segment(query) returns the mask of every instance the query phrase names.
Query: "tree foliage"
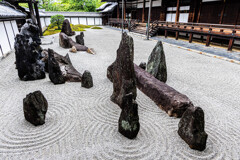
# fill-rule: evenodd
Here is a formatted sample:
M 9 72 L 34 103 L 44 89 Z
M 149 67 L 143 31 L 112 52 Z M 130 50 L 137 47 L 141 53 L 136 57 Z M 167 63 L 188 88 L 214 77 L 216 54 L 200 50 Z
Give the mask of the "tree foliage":
M 62 15 L 57 15 L 59 14 L 52 16 L 51 17 L 51 21 L 50 19 L 51 24 L 55 25 L 59 28 L 57 29 L 60 30 L 64 20 L 64 16 Z
M 72 11 L 89 12 L 95 12 L 98 7 L 104 3 L 106 2 L 101 2 L 101 0 L 56 0 L 40 0 L 39 7 L 46 10 L 47 11 Z

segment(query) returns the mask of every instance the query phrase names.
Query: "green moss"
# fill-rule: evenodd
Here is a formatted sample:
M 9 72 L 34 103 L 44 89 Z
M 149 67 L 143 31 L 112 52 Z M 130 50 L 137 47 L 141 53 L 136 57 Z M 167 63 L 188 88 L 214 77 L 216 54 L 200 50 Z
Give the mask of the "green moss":
M 52 35 L 58 33 L 62 32 L 60 31 L 62 30 L 48 30 L 50 29 L 46 30 L 43 34 L 43 36 Z
M 101 27 L 95 26 L 90 29 L 103 29 Z
M 74 26 L 82 28 L 90 28 L 92 27 L 88 25 L 78 24 L 76 25 L 74 25 Z

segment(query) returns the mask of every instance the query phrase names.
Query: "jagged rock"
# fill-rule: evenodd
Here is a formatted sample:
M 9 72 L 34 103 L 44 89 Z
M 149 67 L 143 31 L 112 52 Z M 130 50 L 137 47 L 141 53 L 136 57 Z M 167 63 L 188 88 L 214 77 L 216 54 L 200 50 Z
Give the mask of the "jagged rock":
M 161 41 L 158 41 L 156 45 L 148 59 L 147 68 L 147 72 L 148 72 L 156 78 L 161 81 L 165 83 L 167 80 L 167 70 L 165 56 L 162 43 Z
M 38 26 L 34 25 L 31 20 L 27 20 L 27 21 L 23 26 L 20 33 L 16 35 L 15 40 L 15 46 L 14 44 L 15 49 L 16 63 L 16 67 L 18 71 L 18 75 L 20 79 L 25 81 L 30 80 L 34 80 L 41 79 L 45 78 L 44 64 L 41 59 L 43 58 L 41 52 L 42 52 L 42 48 L 40 47 L 41 41 L 40 37 L 39 36 L 39 31 Z
M 68 51 L 75 53 L 77 53 L 77 50 L 75 46 L 71 46 L 73 47 Z
M 79 36 L 78 34 L 75 38 L 77 43 L 81 45 L 84 45 L 84 40 L 83 36 L 84 38 L 84 33 L 82 31 Z
M 67 36 L 71 36 L 75 35 L 75 31 L 72 31 L 69 20 L 67 19 L 66 18 L 63 22 L 62 28 L 61 32 L 65 33 Z
M 141 62 L 139 66 L 141 68 L 144 70 L 146 70 L 146 63 L 145 62 Z
M 42 57 L 44 58 L 40 59 L 44 62 L 45 66 L 44 68 L 46 73 L 47 71 L 48 73 L 48 50 L 46 49 L 44 49 L 41 54 L 42 54 Z
M 121 134 L 130 139 L 132 139 L 136 137 L 140 129 L 140 126 L 138 112 L 138 106 L 134 99 L 133 99 L 134 97 L 132 93 L 128 93 L 130 94 L 124 95 L 121 106 L 122 110 L 119 120 L 118 125 L 118 130 Z
M 61 84 L 67 82 L 65 81 L 74 82 L 81 82 L 81 78 L 82 76 L 73 66 L 71 62 L 68 53 L 65 57 L 58 54 L 51 49 L 48 49 L 48 63 L 49 77 L 51 81 L 55 84 Z
M 204 114 L 203 110 L 199 107 L 191 107 L 186 110 L 181 119 L 178 126 L 178 133 L 181 138 L 188 144 L 190 148 L 202 151 L 206 148 L 206 143 L 208 135 L 207 134 L 204 129 L 205 123 L 204 118 Z
M 75 42 L 64 33 L 62 32 L 60 32 L 59 37 L 59 45 L 64 48 L 72 48 L 74 46 L 76 47 L 77 51 L 86 51 L 86 52 L 91 54 L 95 54 L 95 51 L 91 48 L 89 48 L 83 45 L 81 45 Z
M 126 32 L 122 34 L 122 39 L 118 50 L 117 51 L 117 57 L 114 63 L 108 67 L 108 77 L 110 77 L 110 81 L 112 78 L 113 86 L 113 93 L 111 97 L 112 101 L 117 104 L 121 107 L 122 99 L 125 95 L 129 93 L 133 93 L 133 99 L 136 99 L 136 80 L 133 61 L 134 49 L 133 41 L 132 37 L 128 36 Z
M 41 125 L 45 123 L 45 117 L 48 107 L 48 103 L 46 99 L 42 93 L 40 92 L 42 91 L 35 91 L 35 92 L 28 94 L 23 100 L 23 107 L 25 119 L 31 123 L 36 126 L 39 125 Z
M 85 70 L 82 76 L 82 82 L 81 86 L 86 88 L 90 88 L 93 87 L 93 80 L 90 72 L 86 70 L 86 72 Z
M 65 33 L 61 32 L 60 31 L 59 38 L 59 45 L 64 48 L 71 48 L 72 47 L 69 42 L 69 38 Z
M 185 95 L 180 93 L 166 84 L 160 81 L 146 71 L 141 68 L 135 64 L 134 66 L 138 89 L 140 90 L 146 95 L 150 98 L 162 109 L 170 116 L 173 116 L 178 118 L 183 116 L 182 115 L 186 110 L 188 108 L 192 106 L 193 105 L 189 98 Z

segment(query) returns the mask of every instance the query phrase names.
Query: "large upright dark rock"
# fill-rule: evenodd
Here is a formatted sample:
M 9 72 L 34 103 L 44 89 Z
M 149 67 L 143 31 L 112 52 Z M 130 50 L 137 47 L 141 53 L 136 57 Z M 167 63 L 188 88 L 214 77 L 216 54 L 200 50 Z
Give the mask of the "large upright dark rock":
M 108 77 L 113 83 L 113 93 L 111 97 L 112 101 L 117 104 L 121 107 L 123 97 L 127 94 L 132 93 L 133 95 L 133 99 L 136 99 L 136 80 L 133 61 L 134 50 L 134 46 L 132 37 L 128 36 L 126 32 L 122 34 L 122 39 L 118 50 L 117 51 L 117 57 L 114 63 L 108 67 Z
M 41 59 L 43 58 L 42 53 L 41 55 L 42 49 L 40 46 L 41 42 L 41 40 L 39 36 L 39 30 L 38 26 L 34 25 L 31 20 L 27 20 L 27 21 L 23 26 L 20 33 L 16 35 L 15 39 L 15 43 L 14 48 L 15 46 L 16 63 L 16 67 L 18 71 L 18 75 L 20 79 L 25 81 L 30 80 L 42 79 L 45 78 L 44 64 Z
M 46 99 L 42 93 L 40 92 L 42 91 L 35 91 L 35 92 L 28 94 L 23 100 L 23 107 L 25 119 L 31 123 L 36 126 L 39 125 L 41 125 L 45 123 L 45 117 L 48 107 L 48 103 Z
M 124 95 L 121 106 L 122 110 L 119 120 L 118 125 L 118 130 L 121 134 L 130 139 L 132 139 L 136 137 L 139 131 L 140 127 L 138 112 L 138 106 L 134 99 L 132 98 L 134 98 L 132 94 L 133 93 L 129 93 L 129 94 Z
M 82 81 L 81 86 L 86 88 L 90 88 L 93 87 L 93 80 L 90 72 L 86 70 L 86 72 L 85 70 L 82 76 Z
M 65 81 L 74 82 L 81 82 L 81 78 L 82 76 L 73 66 L 71 62 L 68 53 L 65 57 L 58 54 L 51 49 L 48 49 L 48 63 L 49 77 L 51 81 L 55 84 L 61 84 L 67 82 Z
M 75 38 L 77 43 L 81 45 L 84 45 L 84 40 L 83 36 L 84 38 L 84 33 L 82 31 L 79 36 L 78 34 Z
M 62 28 L 61 32 L 65 33 L 66 35 L 71 36 L 75 35 L 75 31 L 72 31 L 69 20 L 67 19 L 66 18 L 63 22 Z
M 147 68 L 147 72 L 148 72 L 156 78 L 161 81 L 165 83 L 167 80 L 167 70 L 165 56 L 162 43 L 161 41 L 158 41 L 156 45 L 148 59 Z
M 204 129 L 205 123 L 204 118 L 204 114 L 203 110 L 199 107 L 191 107 L 186 110 L 181 119 L 178 126 L 179 127 L 178 132 L 179 136 L 188 144 L 190 148 L 202 151 L 206 148 L 206 143 L 208 135 L 207 134 Z
M 64 33 L 62 32 L 60 32 L 59 37 L 59 45 L 64 48 L 72 48 L 74 46 L 76 47 L 77 51 L 85 51 L 91 54 L 95 54 L 94 50 L 91 48 L 89 48 L 83 45 L 81 45 L 75 42 Z

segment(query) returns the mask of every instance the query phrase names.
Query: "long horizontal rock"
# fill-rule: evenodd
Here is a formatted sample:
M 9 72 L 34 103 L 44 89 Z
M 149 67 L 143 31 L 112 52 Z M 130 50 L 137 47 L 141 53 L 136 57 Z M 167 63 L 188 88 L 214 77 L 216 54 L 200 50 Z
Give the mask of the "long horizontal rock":
M 135 73 L 137 82 L 137 86 L 141 91 L 155 102 L 162 110 L 166 111 L 169 116 L 173 116 L 178 118 L 182 116 L 186 109 L 192 106 L 194 106 L 193 105 L 189 98 L 185 95 L 180 93 L 166 84 L 160 81 L 146 71 L 141 68 L 135 64 L 134 65 Z

